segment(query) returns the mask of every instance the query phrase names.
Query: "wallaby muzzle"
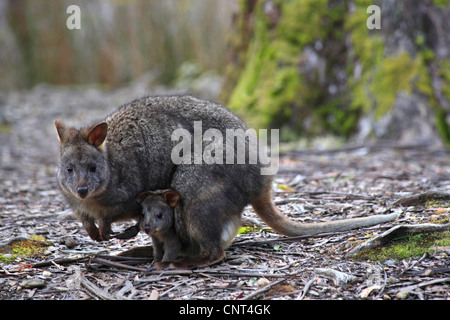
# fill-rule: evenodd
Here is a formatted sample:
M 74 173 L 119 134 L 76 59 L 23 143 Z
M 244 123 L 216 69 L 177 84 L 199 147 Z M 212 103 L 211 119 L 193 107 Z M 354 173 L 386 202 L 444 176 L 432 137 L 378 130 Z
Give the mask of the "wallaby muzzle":
M 76 190 L 81 199 L 87 198 L 86 197 L 88 193 L 88 187 L 86 186 L 82 186 L 84 187 L 77 187 L 77 189 Z

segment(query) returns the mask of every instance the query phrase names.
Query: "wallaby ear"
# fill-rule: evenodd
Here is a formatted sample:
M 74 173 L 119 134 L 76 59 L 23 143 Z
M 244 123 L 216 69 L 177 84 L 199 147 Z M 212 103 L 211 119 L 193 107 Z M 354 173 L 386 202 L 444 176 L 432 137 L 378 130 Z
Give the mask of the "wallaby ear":
M 55 120 L 54 124 L 58 135 L 58 139 L 61 144 L 63 140 L 66 130 L 66 126 L 64 124 L 61 120 Z
M 88 143 L 96 147 L 99 147 L 104 141 L 106 137 L 107 133 L 107 123 L 105 122 L 101 122 L 89 128 L 88 133 L 86 139 Z
M 137 196 L 136 200 L 140 205 L 150 194 L 150 192 L 146 191 L 142 192 Z
M 170 207 L 175 207 L 180 197 L 178 193 L 172 190 L 168 190 L 164 195 L 164 198 L 167 202 Z

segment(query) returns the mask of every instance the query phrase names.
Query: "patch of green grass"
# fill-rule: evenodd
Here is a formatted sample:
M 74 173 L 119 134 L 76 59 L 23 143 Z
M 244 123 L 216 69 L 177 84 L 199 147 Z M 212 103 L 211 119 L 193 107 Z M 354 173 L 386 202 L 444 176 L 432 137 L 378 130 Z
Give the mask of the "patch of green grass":
M 430 208 L 450 208 L 450 201 L 445 199 L 430 199 L 425 202 L 425 207 Z
M 355 259 L 362 260 L 367 260 L 383 262 L 387 260 L 400 260 L 419 257 L 426 253 L 434 253 L 434 247 L 443 247 L 450 246 L 450 231 L 445 231 L 447 232 L 425 234 L 409 235 L 399 238 L 393 240 L 391 244 L 385 247 L 378 248 L 371 250 L 364 251 L 357 255 Z

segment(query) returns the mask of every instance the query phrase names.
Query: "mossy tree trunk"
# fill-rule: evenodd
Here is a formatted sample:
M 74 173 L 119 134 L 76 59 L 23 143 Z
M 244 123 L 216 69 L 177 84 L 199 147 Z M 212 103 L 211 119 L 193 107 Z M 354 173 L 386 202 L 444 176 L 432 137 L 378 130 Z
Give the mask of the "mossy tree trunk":
M 262 128 L 279 127 L 283 138 L 302 135 L 307 136 L 333 134 L 348 137 L 356 134 L 360 138 L 386 138 L 406 141 L 440 139 L 449 144 L 450 88 L 450 41 L 449 30 L 450 11 L 447 1 L 421 0 L 411 6 L 411 1 L 323 0 L 240 0 L 240 13 L 236 18 L 236 34 L 232 37 L 230 47 L 231 66 L 228 70 L 223 95 L 229 98 L 228 105 L 248 120 L 251 126 Z M 380 8 L 380 29 L 368 30 L 367 21 L 372 15 L 366 11 L 373 3 Z

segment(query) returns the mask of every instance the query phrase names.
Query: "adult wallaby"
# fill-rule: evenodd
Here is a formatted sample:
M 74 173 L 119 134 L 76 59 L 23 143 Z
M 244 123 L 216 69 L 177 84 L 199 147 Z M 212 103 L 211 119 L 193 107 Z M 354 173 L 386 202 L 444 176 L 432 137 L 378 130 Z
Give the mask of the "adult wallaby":
M 183 212 L 176 219 L 176 232 L 184 246 L 189 248 L 189 256 L 177 260 L 176 267 L 193 267 L 212 263 L 223 258 L 225 249 L 230 245 L 240 227 L 241 213 L 246 205 L 251 204 L 258 215 L 274 230 L 286 236 L 309 235 L 325 232 L 340 231 L 394 220 L 398 214 L 383 215 L 314 224 L 299 224 L 283 216 L 276 208 L 272 200 L 272 176 L 260 174 L 264 165 L 259 161 L 249 161 L 251 155 L 246 152 L 244 164 L 239 160 L 241 148 L 233 137 L 220 144 L 219 133 L 224 137 L 231 131 L 247 131 L 245 123 L 228 109 L 216 103 L 186 95 L 176 96 L 152 96 L 138 99 L 122 106 L 103 121 L 82 129 L 67 128 L 59 119 L 55 121 L 60 143 L 60 163 L 57 176 L 62 192 L 92 239 L 107 240 L 110 236 L 112 222 L 125 219 L 139 219 L 139 205 L 136 201 L 136 196 L 144 190 L 173 189 L 179 194 Z M 205 135 L 198 146 L 194 145 L 193 150 L 179 147 L 181 135 L 172 135 L 178 128 L 187 132 L 198 142 L 196 129 Z M 247 150 L 258 147 L 247 137 L 242 140 Z M 173 162 L 173 154 L 185 160 Z M 209 153 L 209 158 L 202 156 L 200 152 Z M 211 128 L 216 135 L 207 134 Z M 233 159 L 229 160 L 230 149 Z M 211 164 L 211 157 L 216 160 Z

